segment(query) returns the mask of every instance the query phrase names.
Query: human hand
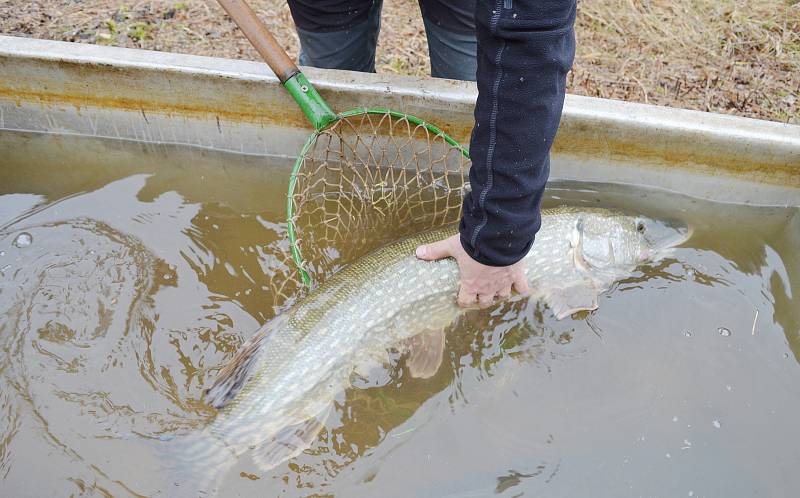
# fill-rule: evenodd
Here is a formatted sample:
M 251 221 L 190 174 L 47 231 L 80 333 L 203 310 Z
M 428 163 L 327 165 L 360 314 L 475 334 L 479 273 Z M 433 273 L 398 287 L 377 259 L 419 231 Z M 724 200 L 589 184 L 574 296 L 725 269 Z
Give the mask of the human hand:
M 521 294 L 528 294 L 529 286 L 525 277 L 521 261 L 510 266 L 500 267 L 487 266 L 472 259 L 462 247 L 459 235 L 457 234 L 435 243 L 418 246 L 416 250 L 416 255 L 419 259 L 430 261 L 451 257 L 457 260 L 460 272 L 460 284 L 458 296 L 458 304 L 462 307 L 468 307 L 477 304 L 482 308 L 490 306 L 496 298 L 504 299 L 511 296 L 512 289 Z

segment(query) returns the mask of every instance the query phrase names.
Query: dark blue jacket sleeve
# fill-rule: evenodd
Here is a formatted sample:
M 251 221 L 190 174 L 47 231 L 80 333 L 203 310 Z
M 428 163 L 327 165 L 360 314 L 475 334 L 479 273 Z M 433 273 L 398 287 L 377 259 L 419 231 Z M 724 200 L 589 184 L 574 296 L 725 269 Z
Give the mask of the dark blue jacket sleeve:
M 572 65 L 575 49 L 574 27 L 576 0 L 509 0 L 479 1 L 476 6 L 476 26 L 478 45 L 478 65 L 477 82 L 479 94 L 475 110 L 475 122 L 470 145 L 472 165 L 469 175 L 472 191 L 465 197 L 460 231 L 462 247 L 477 261 L 490 266 L 507 266 L 521 259 L 527 253 L 541 224 L 540 203 L 549 172 L 549 151 L 559 124 L 565 95 L 566 75 Z

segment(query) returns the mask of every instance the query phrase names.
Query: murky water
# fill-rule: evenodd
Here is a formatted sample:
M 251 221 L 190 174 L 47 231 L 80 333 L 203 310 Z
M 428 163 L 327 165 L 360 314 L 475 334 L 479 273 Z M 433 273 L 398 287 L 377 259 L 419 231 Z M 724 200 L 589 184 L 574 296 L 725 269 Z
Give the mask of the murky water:
M 600 298 L 600 310 L 559 321 L 536 303 L 499 306 L 489 312 L 464 314 L 447 332 L 446 361 L 432 379 L 406 378 L 398 367 L 390 369 L 343 392 L 317 441 L 307 452 L 265 474 L 244 457 L 218 484 L 221 496 L 707 496 L 792 496 L 800 486 L 800 428 L 800 213 L 796 210 L 720 205 L 657 192 L 604 185 L 553 184 L 547 204 L 604 205 L 683 217 L 694 225 L 694 237 L 670 258 L 644 268 Z M 286 161 L 168 147 L 7 133 L 0 140 L 0 418 L 0 496 L 171 496 L 174 491 L 158 448 L 170 436 L 200 430 L 213 415 L 201 396 L 241 343 L 296 293 L 287 261 L 284 224 Z

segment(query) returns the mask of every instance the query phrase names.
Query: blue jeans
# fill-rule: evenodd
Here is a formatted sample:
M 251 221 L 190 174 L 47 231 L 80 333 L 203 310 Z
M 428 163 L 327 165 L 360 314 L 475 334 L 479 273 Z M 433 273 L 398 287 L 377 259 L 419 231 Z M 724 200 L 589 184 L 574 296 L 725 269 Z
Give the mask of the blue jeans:
M 382 0 L 351 2 L 340 0 L 337 5 L 330 0 L 318 2 L 327 10 L 317 13 L 311 2 L 289 1 L 296 24 L 301 46 L 299 61 L 301 65 L 366 72 L 375 72 L 375 54 L 380 25 Z M 453 0 L 420 0 L 428 40 L 431 65 L 431 75 L 435 77 L 475 81 L 477 69 L 477 44 L 473 21 L 474 1 Z M 355 12 L 353 22 L 348 22 L 347 12 Z M 341 5 L 339 15 L 333 15 L 331 10 Z

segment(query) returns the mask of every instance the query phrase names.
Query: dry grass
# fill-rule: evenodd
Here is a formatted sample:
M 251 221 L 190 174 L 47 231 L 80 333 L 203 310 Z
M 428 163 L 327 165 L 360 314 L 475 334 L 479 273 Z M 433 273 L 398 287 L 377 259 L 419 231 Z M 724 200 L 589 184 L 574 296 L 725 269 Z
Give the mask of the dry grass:
M 800 0 L 782 0 L 588 0 L 580 3 L 577 31 L 578 52 L 568 89 L 573 93 L 711 111 L 800 124 Z M 257 55 L 213 0 L 190 0 L 178 2 L 166 0 L 60 0 L 38 1 L 0 0 L 0 33 L 23 36 L 237 58 L 258 59 Z M 388 0 L 385 4 L 377 64 L 379 72 L 423 75 L 429 72 L 426 41 L 418 7 L 414 0 Z M 251 4 L 270 26 L 290 54 L 297 54 L 297 41 L 285 0 L 251 0 Z
M 679 2 L 662 0 L 602 0 L 582 3 L 577 29 L 579 51 L 570 80 L 570 89 L 582 94 L 742 115 L 786 122 L 791 120 L 798 123 L 798 94 L 800 90 L 800 2 L 781 0 L 695 0 Z

